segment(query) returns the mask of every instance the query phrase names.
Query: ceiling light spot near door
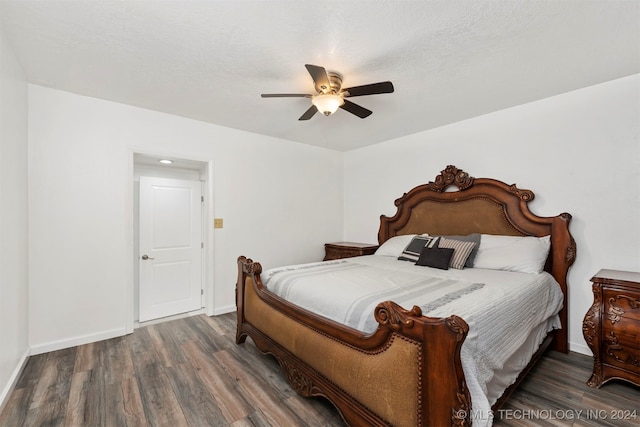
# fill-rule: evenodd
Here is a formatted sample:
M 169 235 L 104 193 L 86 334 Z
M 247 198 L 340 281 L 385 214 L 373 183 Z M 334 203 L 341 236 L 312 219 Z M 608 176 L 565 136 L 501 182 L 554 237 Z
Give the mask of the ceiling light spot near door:
M 172 160 L 166 159 L 163 159 L 159 160 L 159 163 L 164 164 L 172 164 L 173 162 Z

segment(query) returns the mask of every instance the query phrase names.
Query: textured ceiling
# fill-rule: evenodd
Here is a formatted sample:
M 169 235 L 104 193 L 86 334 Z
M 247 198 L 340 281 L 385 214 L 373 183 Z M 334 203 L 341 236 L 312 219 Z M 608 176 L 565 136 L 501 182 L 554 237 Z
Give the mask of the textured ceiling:
M 348 150 L 387 140 L 640 72 L 640 1 L 541 0 L 349 1 L 222 0 L 192 1 L 101 0 L 69 1 L 0 0 L 1 25 L 31 83 L 188 117 L 233 128 L 339 150 Z M 396 93 L 351 99 L 374 112 L 364 120 L 341 110 L 328 118 L 318 114 L 308 121 L 296 120 L 311 105 L 308 98 L 262 99 L 260 93 L 311 93 L 314 87 L 304 63 L 320 65 L 344 74 L 344 87 L 391 80 Z

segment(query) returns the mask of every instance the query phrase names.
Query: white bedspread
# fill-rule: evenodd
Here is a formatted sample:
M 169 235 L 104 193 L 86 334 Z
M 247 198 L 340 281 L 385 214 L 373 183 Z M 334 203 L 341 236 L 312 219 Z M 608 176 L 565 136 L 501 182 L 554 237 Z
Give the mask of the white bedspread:
M 419 266 L 390 257 L 373 255 L 339 260 L 269 269 L 262 274 L 263 283 L 269 290 L 299 306 L 366 333 L 374 332 L 378 325 L 373 316 L 375 306 L 380 302 L 390 300 L 407 309 L 417 305 L 421 307 L 425 316 L 444 317 L 454 314 L 464 319 L 469 324 L 469 332 L 461 351 L 461 359 L 472 400 L 474 426 L 486 426 L 492 423 L 490 407 L 503 392 L 487 386 L 498 372 L 502 372 L 505 362 L 521 364 L 517 370 L 510 365 L 511 378 L 500 378 L 499 382 L 510 386 L 515 380 L 518 372 L 529 362 L 531 355 L 520 357 L 518 352 L 535 329 L 533 351 L 537 348 L 549 330 L 561 327 L 557 314 L 562 306 L 563 296 L 558 284 L 549 273 L 530 274 L 470 268 L 462 270 L 442 270 Z

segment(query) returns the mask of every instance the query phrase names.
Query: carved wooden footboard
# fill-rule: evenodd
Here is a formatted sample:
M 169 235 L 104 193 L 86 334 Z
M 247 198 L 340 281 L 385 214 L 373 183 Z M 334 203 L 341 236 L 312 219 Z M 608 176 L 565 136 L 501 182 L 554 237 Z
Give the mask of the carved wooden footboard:
M 324 396 L 334 404 L 348 423 L 354 425 L 436 426 L 453 425 L 470 425 L 470 400 L 460 360 L 460 349 L 468 331 L 468 325 L 460 317 L 436 318 L 423 317 L 419 306 L 407 311 L 392 302 L 378 304 L 374 315 L 380 327 L 373 335 L 367 336 L 294 306 L 271 293 L 263 287 L 260 276 L 261 265 L 241 256 L 238 263 L 237 302 L 238 325 L 236 341 L 241 344 L 249 335 L 260 350 L 275 356 L 292 386 L 303 396 Z

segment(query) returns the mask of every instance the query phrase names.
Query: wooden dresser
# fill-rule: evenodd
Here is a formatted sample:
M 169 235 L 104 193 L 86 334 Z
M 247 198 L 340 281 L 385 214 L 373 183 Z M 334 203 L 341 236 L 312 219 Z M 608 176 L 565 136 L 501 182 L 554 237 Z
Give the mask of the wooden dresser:
M 370 244 L 350 242 L 334 242 L 334 243 L 325 243 L 325 256 L 323 261 L 367 255 L 373 255 L 379 246 Z
M 583 323 L 583 335 L 594 356 L 594 362 L 593 373 L 587 384 L 592 387 L 599 387 L 609 379 L 622 379 L 640 386 L 640 273 L 602 269 L 591 279 L 594 298 L 593 304 L 586 314 Z

